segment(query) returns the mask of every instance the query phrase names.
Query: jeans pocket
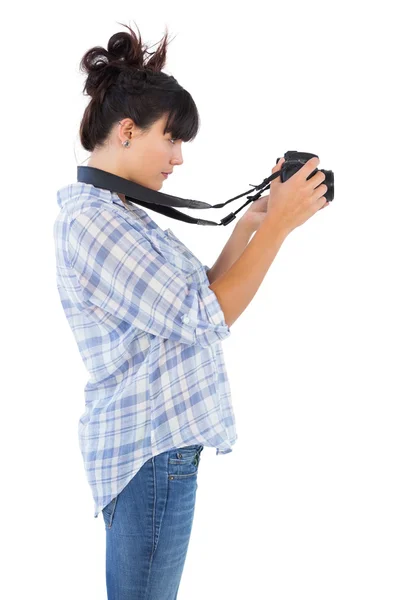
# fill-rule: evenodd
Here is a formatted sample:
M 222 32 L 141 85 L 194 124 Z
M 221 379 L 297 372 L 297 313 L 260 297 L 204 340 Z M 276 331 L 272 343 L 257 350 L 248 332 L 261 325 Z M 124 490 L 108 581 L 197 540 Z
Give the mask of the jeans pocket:
M 103 517 L 105 524 L 106 529 L 110 529 L 112 525 L 114 517 L 116 504 L 117 503 L 118 495 L 112 499 L 102 510 Z
M 168 461 L 168 479 L 182 479 L 195 476 L 197 475 L 200 458 L 201 453 L 204 447 L 201 445 L 194 445 L 173 449 L 175 450 L 170 451 Z

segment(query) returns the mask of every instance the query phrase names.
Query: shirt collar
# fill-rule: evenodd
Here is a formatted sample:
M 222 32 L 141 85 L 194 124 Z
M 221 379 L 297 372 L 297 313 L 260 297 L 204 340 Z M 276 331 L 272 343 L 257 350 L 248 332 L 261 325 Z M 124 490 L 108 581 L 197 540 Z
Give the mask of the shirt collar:
M 85 197 L 90 198 L 94 198 L 108 204 L 115 204 L 127 210 L 125 205 L 116 192 L 97 187 L 91 184 L 80 182 L 75 182 L 65 186 L 58 190 L 57 195 L 57 202 L 59 207 L 62 208 L 67 204 L 73 203 Z M 142 209 L 136 205 L 128 202 L 129 208 L 129 212 L 134 214 L 138 218 L 143 221 L 146 226 L 157 230 L 162 231 L 155 221 Z

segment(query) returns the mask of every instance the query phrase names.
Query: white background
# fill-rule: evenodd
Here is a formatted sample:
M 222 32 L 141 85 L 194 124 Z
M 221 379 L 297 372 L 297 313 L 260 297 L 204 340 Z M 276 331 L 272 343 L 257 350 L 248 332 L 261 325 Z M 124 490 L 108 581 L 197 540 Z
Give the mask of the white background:
M 83 96 L 84 77 L 77 67 L 85 51 L 94 45 L 106 46 L 110 36 L 136 21 L 147 44 L 158 44 L 168 26 L 171 40 L 165 70 L 192 94 L 200 112 L 201 128 L 195 142 L 183 145 L 184 162 L 164 184 L 162 191 L 215 204 L 228 200 L 269 176 L 276 160 L 289 149 L 319 154 L 320 167 L 335 173 L 334 202 L 288 236 L 251 304 L 233 325 L 231 337 L 223 342 L 239 436 L 232 453 L 222 456 L 206 446 L 200 462 L 195 520 L 178 599 L 359 600 L 396 600 L 400 597 L 399 372 L 399 153 L 398 34 L 393 2 L 335 4 L 315 1 L 262 3 L 248 0 L 240 6 L 230 2 L 90 2 L 14 4 L 2 22 L 3 53 L 2 266 L 3 277 L 2 472 L 1 502 L 3 559 L 0 595 L 10 600 L 39 596 L 43 600 L 106 600 L 104 521 L 93 517 L 93 502 L 78 445 L 77 425 L 84 408 L 83 389 L 88 377 L 57 295 L 52 227 L 58 212 L 56 190 L 76 180 L 76 167 L 89 156 L 79 144 L 78 129 L 88 98 Z M 152 212 L 151 217 L 163 228 L 169 227 L 206 264 L 212 267 L 234 227 L 203 227 L 182 223 Z M 245 197 L 220 209 L 185 212 L 217 222 L 245 202 Z

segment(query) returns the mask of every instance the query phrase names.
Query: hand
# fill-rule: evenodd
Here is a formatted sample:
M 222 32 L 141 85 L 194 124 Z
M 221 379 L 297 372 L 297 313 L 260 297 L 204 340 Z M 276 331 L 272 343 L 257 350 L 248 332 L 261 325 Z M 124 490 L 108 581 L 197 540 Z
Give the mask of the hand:
M 274 219 L 276 223 L 287 235 L 296 228 L 303 224 L 321 209 L 329 205 L 324 195 L 328 190 L 328 186 L 324 184 L 325 174 L 317 168 L 321 160 L 315 155 L 288 179 L 282 182 L 280 177 L 275 177 L 270 184 L 270 195 L 268 205 L 269 218 Z M 278 173 L 285 159 L 281 158 L 273 168 L 271 173 Z M 312 172 L 313 176 L 309 178 Z
M 269 194 L 265 196 L 262 196 L 258 199 L 250 203 L 249 207 L 243 215 L 239 219 L 237 224 L 247 229 L 250 234 L 256 232 L 265 218 L 268 208 L 268 202 Z
M 251 234 L 257 231 L 264 220 L 268 210 L 268 205 L 269 193 L 250 203 L 250 204 L 247 210 L 239 219 L 237 224 L 240 228 L 244 228 Z M 273 168 L 272 172 L 280 168 L 283 159 L 282 158 L 278 165 Z M 321 208 L 329 206 L 330 202 L 326 202 Z

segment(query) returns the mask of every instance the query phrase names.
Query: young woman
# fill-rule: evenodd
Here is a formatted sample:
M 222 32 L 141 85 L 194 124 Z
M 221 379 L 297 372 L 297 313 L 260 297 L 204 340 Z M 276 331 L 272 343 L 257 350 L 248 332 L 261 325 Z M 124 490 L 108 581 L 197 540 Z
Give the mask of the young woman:
M 78 181 L 59 189 L 57 199 L 60 211 L 54 225 L 58 289 L 63 307 L 90 378 L 85 388 L 85 411 L 78 422 L 79 443 L 95 504 L 95 518 L 101 510 L 106 530 L 106 581 L 109 600 L 176 600 L 187 552 L 194 514 L 199 461 L 204 446 L 216 448 L 216 455 L 231 452 L 237 436 L 221 342 L 231 334 L 230 328 L 254 296 L 286 236 L 325 204 L 322 172 L 305 181 L 320 161 L 313 159 L 285 183 L 273 180 L 269 198 L 260 198 L 243 214 L 215 265 L 209 270 L 169 229 L 163 231 L 150 215 L 120 194 Z M 148 60 L 140 38 L 128 26 L 129 32 L 118 32 L 110 38 L 106 49 L 97 46 L 86 52 L 80 64 L 87 75 L 84 89 L 91 97 L 80 126 L 81 145 L 91 153 L 88 165 L 117 175 L 154 190 L 160 190 L 166 177 L 182 164 L 182 143 L 195 139 L 199 126 L 199 115 L 192 97 L 173 77 L 162 72 L 166 56 L 166 38 Z M 271 171 L 280 169 L 282 159 Z

